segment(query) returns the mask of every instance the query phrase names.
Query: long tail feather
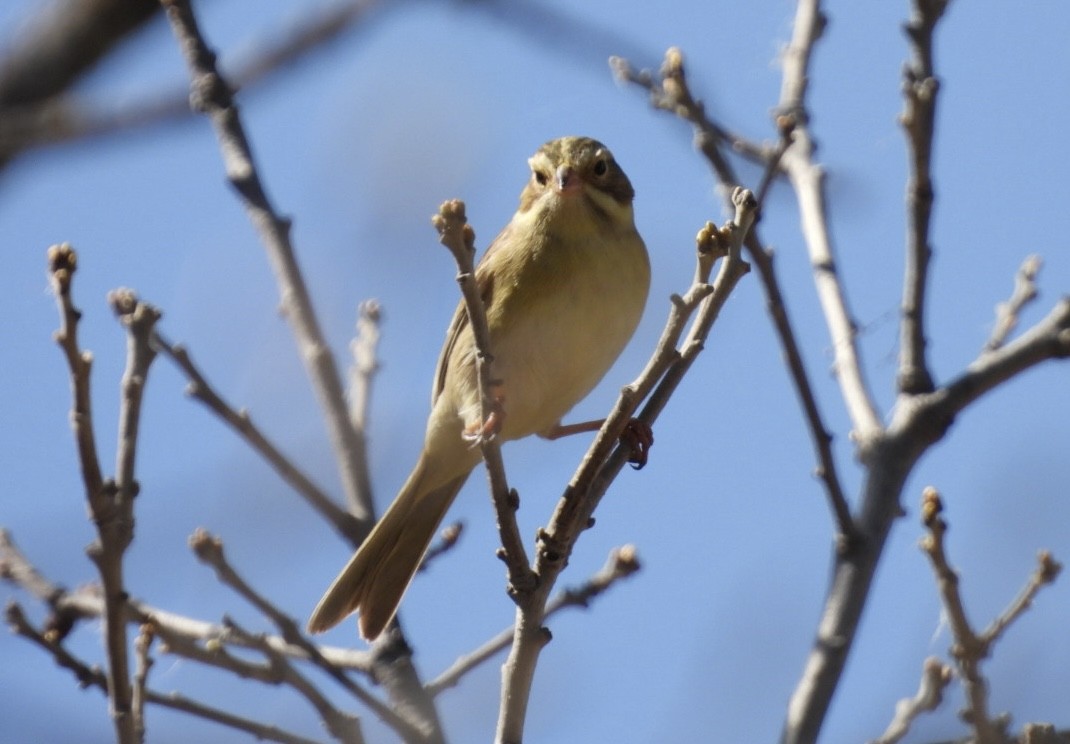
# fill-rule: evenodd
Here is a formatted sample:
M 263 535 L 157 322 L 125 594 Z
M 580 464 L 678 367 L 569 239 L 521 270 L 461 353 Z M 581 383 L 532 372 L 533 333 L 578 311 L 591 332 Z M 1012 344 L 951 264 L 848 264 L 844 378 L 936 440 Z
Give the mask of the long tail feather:
M 359 625 L 361 636 L 369 641 L 375 639 L 395 615 L 402 598 L 449 507 L 468 476 L 467 472 L 427 492 L 421 492 L 425 469 L 421 463 L 413 472 L 392 504 L 354 555 L 328 589 L 313 612 L 308 624 L 309 631 L 315 633 L 330 629 L 355 611 L 360 612 Z

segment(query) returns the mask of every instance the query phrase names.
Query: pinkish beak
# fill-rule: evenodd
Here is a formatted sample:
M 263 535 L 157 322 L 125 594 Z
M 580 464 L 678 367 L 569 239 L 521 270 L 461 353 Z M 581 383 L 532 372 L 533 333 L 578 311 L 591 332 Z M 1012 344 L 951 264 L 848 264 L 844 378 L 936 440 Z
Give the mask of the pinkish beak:
M 555 174 L 555 190 L 559 193 L 577 192 L 582 189 L 582 183 L 581 179 L 575 172 L 571 166 L 565 165 L 561 165 L 557 170 Z

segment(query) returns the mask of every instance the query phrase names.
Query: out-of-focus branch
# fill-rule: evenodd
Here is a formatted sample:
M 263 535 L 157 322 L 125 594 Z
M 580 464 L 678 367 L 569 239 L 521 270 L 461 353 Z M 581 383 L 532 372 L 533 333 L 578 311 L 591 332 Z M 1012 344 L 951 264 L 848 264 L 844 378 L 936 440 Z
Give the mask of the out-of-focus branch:
M 493 350 L 490 346 L 489 331 L 482 298 L 476 281 L 474 263 L 474 230 L 467 222 L 464 203 L 459 200 L 451 200 L 442 204 L 432 221 L 440 237 L 440 241 L 452 254 L 458 266 L 457 280 L 460 286 L 476 349 L 476 370 L 478 374 L 482 422 L 489 422 L 494 412 L 494 399 Z M 493 435 L 487 436 L 479 435 L 478 441 L 486 467 L 502 547 L 499 554 L 507 566 L 509 581 L 509 592 L 512 597 L 535 586 L 536 578 L 532 572 L 516 518 L 519 499 L 515 492 L 509 488 L 498 440 Z
M 932 253 L 930 242 L 930 226 L 934 193 L 931 170 L 936 114 L 936 103 L 939 84 L 934 72 L 933 53 L 933 37 L 935 28 L 947 5 L 947 0 L 914 0 L 912 17 L 905 27 L 912 48 L 912 58 L 905 68 L 903 89 L 905 101 L 901 122 L 906 132 L 910 159 L 910 173 L 907 189 L 908 232 L 903 296 L 898 385 L 901 392 L 911 394 L 930 392 L 935 387 L 926 361 L 925 300 L 929 263 Z
M 439 540 L 430 547 L 425 554 L 417 571 L 425 571 L 431 563 L 454 548 L 459 541 L 464 529 L 464 523 L 460 521 L 454 521 L 439 531 Z
M 753 223 L 757 206 L 750 191 L 738 188 L 733 194 L 735 219 L 718 230 L 711 225 L 699 233 L 696 284 L 705 285 L 716 258 L 723 256 L 712 290 L 693 286 L 692 296 L 704 294 L 682 348 L 675 347 L 685 324 L 677 321 L 677 311 L 685 309 L 683 300 L 675 297 L 667 326 L 679 327 L 673 332 L 665 331 L 646 368 L 637 380 L 624 388 L 557 505 L 547 527 L 538 531 L 534 570 L 540 581 L 532 590 L 516 596 L 517 608 L 513 643 L 502 671 L 502 685 L 496 741 L 506 743 L 521 742 L 534 673 L 540 651 L 551 638 L 544 624 L 549 594 L 566 564 L 580 533 L 593 524 L 592 516 L 606 489 L 631 456 L 630 447 L 618 444 L 620 436 L 639 404 L 651 393 L 651 400 L 637 418 L 641 423 L 652 426 L 666 398 L 655 389 L 659 384 L 671 391 L 680 380 L 674 369 L 686 370 L 704 346 L 708 331 L 735 286 L 749 268 L 740 253 L 742 242 Z
M 373 510 L 364 436 L 351 425 L 340 378 L 334 359 L 324 338 L 290 239 L 290 221 L 278 215 L 269 200 L 256 168 L 249 143 L 228 86 L 216 69 L 215 57 L 200 32 L 188 0 L 164 0 L 168 18 L 190 69 L 192 107 L 209 117 L 216 131 L 228 179 L 240 196 L 266 250 L 279 286 L 283 310 L 292 326 L 299 350 L 324 414 L 349 509 L 356 518 L 371 525 Z
M 348 392 L 351 422 L 356 429 L 363 433 L 367 433 L 372 384 L 379 369 L 377 353 L 380 336 L 380 324 L 383 310 L 375 299 L 362 302 L 359 307 L 356 325 L 356 334 L 350 345 L 353 363 L 350 369 Z
M 905 737 L 915 719 L 924 713 L 934 711 L 942 703 L 944 691 L 952 679 L 952 670 L 935 657 L 930 657 L 925 660 L 920 686 L 914 697 L 901 700 L 896 707 L 894 718 L 881 736 L 869 744 L 895 744 Z
M 34 49 L 35 59 L 22 61 L 20 51 L 0 63 L 0 161 L 30 148 L 79 139 L 104 136 L 127 130 L 190 117 L 188 89 L 167 90 L 130 103 L 117 103 L 109 107 L 90 103 L 73 93 L 63 93 L 73 81 L 73 77 L 64 78 L 61 85 L 42 85 L 50 80 L 40 72 L 69 64 L 87 68 L 94 62 L 75 44 L 57 44 L 42 50 Z M 371 10 L 381 4 L 376 0 L 352 0 L 302 14 L 283 34 L 260 45 L 250 54 L 225 66 L 238 89 L 247 89 L 322 49 L 369 16 Z M 126 11 L 146 8 L 153 13 L 160 8 L 159 0 L 121 0 L 95 0 L 91 2 L 71 2 L 66 5 L 78 7 L 122 5 Z M 77 13 L 64 14 L 65 22 L 62 28 L 52 28 L 51 13 L 39 23 L 45 35 L 59 34 L 67 30 L 82 32 L 88 23 L 68 30 L 67 15 L 77 23 Z M 30 95 L 3 97 L 5 81 L 8 91 L 19 87 Z M 110 53 L 115 45 L 101 43 L 99 54 Z M 102 34 L 89 37 L 95 41 L 107 41 Z
M 1036 280 L 1042 265 L 1042 259 L 1036 255 L 1030 255 L 1022 263 L 1016 274 L 1013 292 L 1007 301 L 997 304 L 995 312 L 996 317 L 994 326 L 990 337 L 983 348 L 989 352 L 1000 348 L 1018 324 L 1021 311 L 1038 296 Z
M 634 574 L 641 569 L 634 546 L 627 545 L 611 551 L 605 566 L 579 587 L 564 590 L 547 604 L 545 615 L 546 619 L 566 608 L 588 608 L 592 600 L 600 596 L 618 581 Z M 514 629 L 511 625 L 473 651 L 460 657 L 438 676 L 425 686 L 429 694 L 436 695 L 458 684 L 465 675 L 510 646 L 514 636 Z
M 275 726 L 262 724 L 198 702 L 176 693 L 163 693 L 149 689 L 144 689 L 144 702 L 196 716 L 252 735 L 260 740 L 278 742 L 282 744 L 319 744 L 315 741 L 285 731 Z M 6 620 L 12 631 L 40 647 L 52 656 L 58 665 L 72 672 L 81 687 L 95 687 L 107 694 L 107 679 L 99 669 L 92 667 L 69 652 L 46 632 L 42 633 L 31 625 L 18 604 L 10 603 L 6 610 Z
M 244 409 L 236 409 L 225 401 L 207 380 L 193 361 L 188 351 L 183 345 L 171 343 L 157 330 L 153 338 L 154 347 L 175 364 L 185 375 L 189 381 L 185 392 L 205 405 L 236 432 L 254 451 L 261 455 L 284 481 L 288 484 L 334 527 L 337 532 L 355 547 L 360 544 L 369 529 L 367 525 L 336 505 L 327 494 L 265 435 L 253 421 L 248 411 Z
M 40 101 L 64 90 L 111 51 L 127 36 L 150 20 L 160 9 L 157 0 L 68 0 L 48 4 L 47 10 L 34 18 L 12 43 L 0 66 L 0 109 Z

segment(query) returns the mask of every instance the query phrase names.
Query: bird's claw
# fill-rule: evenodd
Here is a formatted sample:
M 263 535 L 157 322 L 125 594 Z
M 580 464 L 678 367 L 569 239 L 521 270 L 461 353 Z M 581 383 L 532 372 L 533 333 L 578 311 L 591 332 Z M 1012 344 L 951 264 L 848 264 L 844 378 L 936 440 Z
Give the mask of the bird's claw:
M 654 442 L 653 432 L 650 426 L 639 420 L 634 418 L 629 421 L 621 435 L 621 442 L 632 449 L 628 461 L 636 471 L 641 469 L 647 464 L 649 451 Z
M 475 424 L 465 429 L 462 433 L 462 438 L 473 446 L 478 446 L 493 440 L 501 430 L 504 423 L 505 413 L 502 404 L 502 397 L 496 396 L 492 404 L 491 411 L 485 420 L 480 424 Z

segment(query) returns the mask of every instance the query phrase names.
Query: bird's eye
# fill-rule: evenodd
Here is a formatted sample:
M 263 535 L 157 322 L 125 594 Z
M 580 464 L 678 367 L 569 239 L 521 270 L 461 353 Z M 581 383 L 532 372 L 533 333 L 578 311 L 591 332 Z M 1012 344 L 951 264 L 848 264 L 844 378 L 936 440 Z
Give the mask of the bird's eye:
M 534 177 L 536 181 L 539 185 L 545 186 L 548 181 L 548 177 L 545 172 L 537 169 L 534 173 Z
M 593 171 L 596 176 L 603 176 L 607 173 L 608 169 L 607 163 L 605 159 L 600 159 L 594 164 Z

